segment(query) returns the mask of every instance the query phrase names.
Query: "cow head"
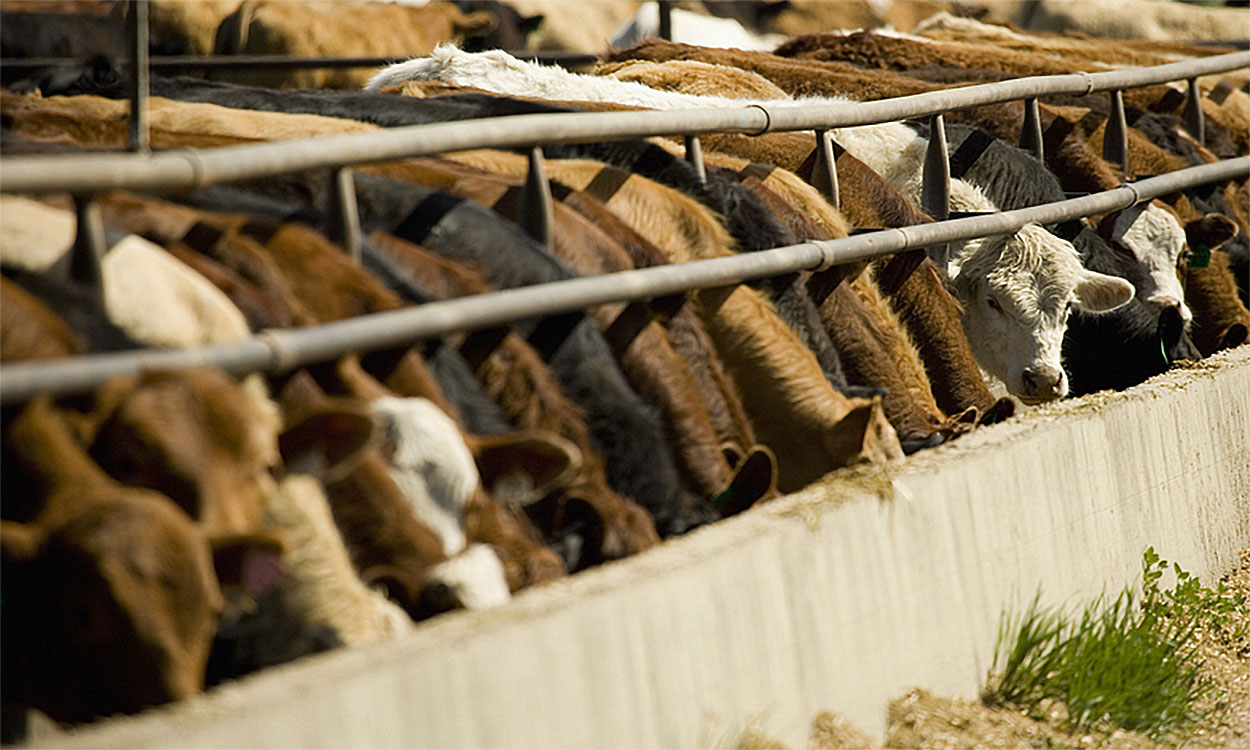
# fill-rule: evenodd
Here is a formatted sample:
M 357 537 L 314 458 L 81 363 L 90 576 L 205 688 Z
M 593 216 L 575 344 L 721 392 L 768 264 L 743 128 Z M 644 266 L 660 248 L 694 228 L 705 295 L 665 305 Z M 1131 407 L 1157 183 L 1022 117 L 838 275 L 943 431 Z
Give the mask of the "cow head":
M 1194 317 L 1186 302 L 1180 279 L 1191 250 L 1216 248 L 1236 234 L 1236 225 L 1224 217 L 1212 214 L 1184 225 L 1173 211 L 1158 200 L 1109 215 L 1100 222 L 1099 233 L 1111 248 L 1123 258 L 1117 266 L 1123 268 L 1123 274 L 1136 288 L 1138 298 L 1153 311 L 1152 319 L 1157 319 L 1164 310 L 1174 309 L 1186 327 Z
M 164 498 L 136 491 L 120 496 L 88 500 L 86 509 L 47 529 L 0 521 L 0 544 L 3 548 L 5 605 L 4 686 L 6 698 L 35 707 L 61 722 L 82 722 L 118 712 L 128 713 L 195 694 L 201 691 L 209 649 L 223 603 L 207 540 L 186 516 Z
M 1009 391 L 1027 403 L 1038 403 L 1063 397 L 1069 388 L 1061 362 L 1061 347 L 1071 308 L 1093 313 L 1107 312 L 1126 304 L 1133 296 L 1133 286 L 1124 280 L 1084 269 L 1072 245 L 1035 225 L 1027 225 L 1014 234 L 987 238 L 971 245 L 952 268 L 952 287 L 963 308 L 960 318 L 980 367 L 1003 381 Z
M 172 499 L 211 535 L 250 533 L 260 528 L 265 500 L 274 485 L 268 470 L 278 461 L 277 435 L 278 419 L 258 396 L 221 373 L 207 368 L 175 372 L 155 372 L 110 381 L 98 394 L 91 454 L 104 470 L 123 483 L 158 490 Z

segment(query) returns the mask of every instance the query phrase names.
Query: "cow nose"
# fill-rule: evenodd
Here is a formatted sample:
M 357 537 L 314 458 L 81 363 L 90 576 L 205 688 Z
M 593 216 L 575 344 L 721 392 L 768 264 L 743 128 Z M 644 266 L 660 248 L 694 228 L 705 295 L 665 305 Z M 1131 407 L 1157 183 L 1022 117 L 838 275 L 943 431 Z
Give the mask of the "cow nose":
M 1048 365 L 1039 365 L 1025 368 L 1022 372 L 1022 379 L 1026 396 L 1038 401 L 1052 400 L 1062 395 L 1063 372 L 1059 369 Z
M 1192 312 L 1183 301 L 1172 295 L 1155 295 L 1148 298 L 1147 301 L 1165 310 L 1172 309 L 1176 311 L 1180 317 L 1182 323 L 1188 323 L 1192 321 Z

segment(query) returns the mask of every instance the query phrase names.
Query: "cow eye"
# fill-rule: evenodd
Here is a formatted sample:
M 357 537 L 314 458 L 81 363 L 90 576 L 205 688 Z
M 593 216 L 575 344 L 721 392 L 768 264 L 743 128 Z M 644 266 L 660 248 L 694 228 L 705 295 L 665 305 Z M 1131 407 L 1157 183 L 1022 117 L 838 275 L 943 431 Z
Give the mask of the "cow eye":
M 1002 308 L 998 301 L 992 296 L 987 298 L 987 305 L 992 309 L 998 312 L 1003 312 Z

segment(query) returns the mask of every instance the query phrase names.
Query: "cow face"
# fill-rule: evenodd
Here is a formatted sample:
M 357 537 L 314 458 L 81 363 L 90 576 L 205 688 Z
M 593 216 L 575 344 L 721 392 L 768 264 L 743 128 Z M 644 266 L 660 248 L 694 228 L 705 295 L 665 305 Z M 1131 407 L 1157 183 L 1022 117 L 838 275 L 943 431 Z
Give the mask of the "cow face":
M 1083 269 L 1072 245 L 1035 225 L 1027 225 L 1014 235 L 991 237 L 973 245 L 954 270 L 953 287 L 963 307 L 961 321 L 979 365 L 1006 385 L 1009 391 L 1027 403 L 1038 403 L 1063 397 L 1069 390 L 1061 362 L 1061 345 L 1072 308 L 1094 313 L 1107 312 L 1126 304 L 1133 296 L 1133 286 L 1122 279 Z
M 1100 231 L 1113 250 L 1129 259 L 1128 278 L 1135 287 L 1138 298 L 1152 309 L 1154 320 L 1166 309 L 1175 309 L 1183 323 L 1188 325 L 1193 317 L 1191 310 L 1185 303 L 1178 268 L 1186 247 L 1186 233 L 1175 216 L 1156 201 L 1148 204 L 1140 204 L 1113 215 L 1103 222 Z
M 81 722 L 119 712 L 127 713 L 193 695 L 201 690 L 211 642 L 223 603 L 206 539 L 185 515 L 166 500 L 133 492 L 129 496 L 100 500 L 56 527 L 31 533 L 26 527 L 5 522 L 0 535 L 4 547 L 6 610 L 4 659 L 6 695 L 38 708 L 60 722 Z

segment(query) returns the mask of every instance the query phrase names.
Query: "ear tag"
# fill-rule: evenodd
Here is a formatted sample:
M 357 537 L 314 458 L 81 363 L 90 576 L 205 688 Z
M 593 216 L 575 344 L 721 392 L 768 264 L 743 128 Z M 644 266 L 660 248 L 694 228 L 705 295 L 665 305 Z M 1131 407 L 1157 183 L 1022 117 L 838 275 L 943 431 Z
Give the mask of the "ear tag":
M 1200 245 L 1195 247 L 1191 247 L 1191 254 L 1188 261 L 1188 268 L 1197 269 L 1204 269 L 1209 267 L 1211 259 L 1211 250 L 1208 246 Z
M 1166 351 L 1166 347 L 1164 341 L 1161 336 L 1159 340 L 1160 346 L 1160 350 L 1162 358 L 1166 366 L 1170 366 L 1171 362 L 1168 356 Z

